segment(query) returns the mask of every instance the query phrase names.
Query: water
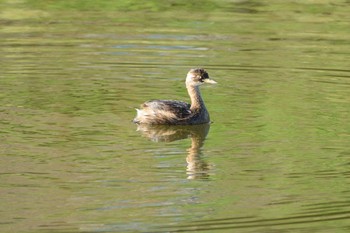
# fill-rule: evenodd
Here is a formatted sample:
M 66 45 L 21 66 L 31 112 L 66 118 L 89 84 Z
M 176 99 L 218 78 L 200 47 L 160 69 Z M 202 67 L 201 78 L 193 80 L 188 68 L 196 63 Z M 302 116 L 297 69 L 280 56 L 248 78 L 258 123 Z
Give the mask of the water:
M 1 26 L 0 111 L 1 232 L 326 232 L 346 233 L 350 230 L 349 153 L 350 74 L 349 63 L 349 4 L 345 1 L 318 1 L 281 3 L 277 1 L 203 1 L 198 5 L 183 1 L 175 4 L 154 1 L 125 3 L 121 1 L 65 1 L 53 2 L 29 1 L 0 1 L 1 8 L 0 21 Z M 202 92 L 214 124 L 195 127 L 138 127 L 131 122 L 140 103 L 153 98 L 188 100 L 183 80 L 189 68 L 203 66 L 219 85 L 203 87 Z

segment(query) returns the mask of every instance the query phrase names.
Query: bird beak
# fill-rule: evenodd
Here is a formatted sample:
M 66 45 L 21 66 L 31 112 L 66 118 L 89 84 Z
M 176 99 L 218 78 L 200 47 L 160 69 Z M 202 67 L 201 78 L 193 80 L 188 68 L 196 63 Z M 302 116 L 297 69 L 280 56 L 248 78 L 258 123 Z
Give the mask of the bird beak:
M 217 84 L 217 82 L 211 79 L 204 79 L 205 84 L 206 83 L 213 84 Z

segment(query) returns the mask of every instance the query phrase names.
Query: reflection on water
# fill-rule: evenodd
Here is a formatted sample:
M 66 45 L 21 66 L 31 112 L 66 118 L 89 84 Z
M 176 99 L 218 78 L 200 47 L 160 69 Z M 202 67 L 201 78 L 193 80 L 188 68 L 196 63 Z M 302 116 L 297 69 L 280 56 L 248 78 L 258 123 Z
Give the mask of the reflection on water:
M 186 158 L 187 166 L 187 170 L 188 179 L 203 179 L 209 177 L 209 172 L 210 166 L 206 162 L 202 160 L 202 153 L 201 149 L 203 145 L 210 128 L 210 124 L 183 126 L 154 125 L 147 125 L 143 124 L 137 126 L 137 131 L 141 131 L 142 135 L 156 142 L 170 142 L 187 138 L 190 138 L 191 142 L 191 147 L 187 149 L 188 154 Z

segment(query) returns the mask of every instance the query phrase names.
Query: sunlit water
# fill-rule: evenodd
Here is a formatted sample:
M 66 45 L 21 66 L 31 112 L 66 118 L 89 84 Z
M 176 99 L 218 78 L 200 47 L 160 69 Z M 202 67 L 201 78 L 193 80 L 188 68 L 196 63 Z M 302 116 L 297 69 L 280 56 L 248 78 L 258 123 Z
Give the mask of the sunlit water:
M 257 4 L 244 0 L 214 10 L 178 9 L 121 12 L 102 9 L 84 11 L 52 7 L 26 4 L 22 1 L 1 1 L 3 10 L 0 16 L 1 29 L 0 108 L 1 193 L 0 200 L 1 232 L 275 232 L 331 232 L 344 233 L 350 231 L 350 161 L 349 157 L 350 125 L 349 4 L 317 1 L 281 5 L 273 1 Z M 210 125 L 187 127 L 138 127 L 131 122 L 136 113 L 134 109 L 147 100 L 156 98 L 189 101 L 183 81 L 187 72 L 191 67 L 205 67 L 212 78 L 219 83 L 215 86 L 203 86 L 202 92 L 213 121 Z

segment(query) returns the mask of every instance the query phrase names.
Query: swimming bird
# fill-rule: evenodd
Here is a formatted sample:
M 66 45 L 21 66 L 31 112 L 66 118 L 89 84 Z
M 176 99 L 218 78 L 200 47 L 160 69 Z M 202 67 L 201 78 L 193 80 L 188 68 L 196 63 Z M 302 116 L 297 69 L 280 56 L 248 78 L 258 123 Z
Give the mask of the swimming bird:
M 191 70 L 187 73 L 186 82 L 186 87 L 191 101 L 191 105 L 185 102 L 174 100 L 151 100 L 146 102 L 141 105 L 141 109 L 136 109 L 137 115 L 132 122 L 139 124 L 162 125 L 196 125 L 210 122 L 209 114 L 205 106 L 203 98 L 201 96 L 199 88 L 203 83 L 216 84 L 214 80 L 210 79 L 208 73 L 202 68 L 196 68 Z

